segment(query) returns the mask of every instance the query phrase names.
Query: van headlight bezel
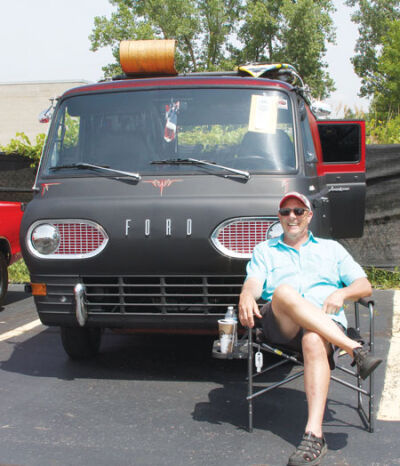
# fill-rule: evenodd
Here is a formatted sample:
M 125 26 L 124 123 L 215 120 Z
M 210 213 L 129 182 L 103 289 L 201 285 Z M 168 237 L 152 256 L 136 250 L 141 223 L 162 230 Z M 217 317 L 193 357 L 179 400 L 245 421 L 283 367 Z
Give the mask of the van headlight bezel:
M 44 219 L 33 223 L 28 230 L 26 237 L 26 244 L 29 251 L 34 257 L 45 259 L 83 259 L 93 257 L 103 251 L 108 242 L 109 238 L 103 227 L 95 222 L 84 219 Z
M 49 223 L 40 223 L 31 230 L 29 237 L 31 246 L 38 254 L 47 256 L 51 254 L 55 253 L 60 244 L 60 235 L 56 227 Z

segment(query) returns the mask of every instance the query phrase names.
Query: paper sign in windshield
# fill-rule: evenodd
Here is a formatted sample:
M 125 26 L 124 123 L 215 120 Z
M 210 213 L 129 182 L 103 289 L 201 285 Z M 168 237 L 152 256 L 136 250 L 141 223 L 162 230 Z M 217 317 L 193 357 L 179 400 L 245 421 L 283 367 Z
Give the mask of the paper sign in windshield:
M 249 122 L 249 131 L 273 134 L 276 132 L 277 126 L 278 98 L 274 96 L 252 95 Z

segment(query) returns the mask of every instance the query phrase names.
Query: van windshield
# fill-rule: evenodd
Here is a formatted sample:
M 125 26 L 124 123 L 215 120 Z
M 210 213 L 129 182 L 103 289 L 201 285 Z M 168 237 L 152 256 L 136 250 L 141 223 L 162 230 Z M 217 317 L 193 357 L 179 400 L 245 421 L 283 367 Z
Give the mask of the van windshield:
M 143 90 L 103 93 L 70 97 L 61 104 L 54 119 L 46 157 L 42 167 L 46 174 L 80 174 L 87 175 L 89 171 L 78 171 L 74 165 L 85 163 L 142 174 L 161 173 L 207 173 L 207 167 L 200 164 L 176 163 L 164 163 L 170 160 L 196 159 L 240 170 L 255 172 L 288 172 L 296 170 L 293 118 L 290 99 L 284 92 L 273 90 L 243 89 L 174 89 L 164 90 Z M 90 173 L 99 176 L 114 176 L 104 171 Z

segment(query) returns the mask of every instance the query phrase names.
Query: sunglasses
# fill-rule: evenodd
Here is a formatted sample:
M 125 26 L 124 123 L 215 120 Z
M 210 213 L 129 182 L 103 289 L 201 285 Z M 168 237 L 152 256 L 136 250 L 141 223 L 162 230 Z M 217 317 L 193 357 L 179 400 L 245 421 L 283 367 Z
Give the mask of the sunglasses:
M 281 216 L 289 216 L 292 211 L 295 215 L 296 216 L 301 216 L 309 209 L 301 208 L 296 208 L 292 209 L 288 208 L 283 208 L 278 210 Z

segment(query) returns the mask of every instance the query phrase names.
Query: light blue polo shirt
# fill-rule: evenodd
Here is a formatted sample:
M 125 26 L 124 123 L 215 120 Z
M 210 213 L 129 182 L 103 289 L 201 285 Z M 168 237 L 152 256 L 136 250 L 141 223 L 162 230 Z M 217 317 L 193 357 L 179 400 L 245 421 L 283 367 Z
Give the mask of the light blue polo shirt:
M 268 240 L 258 244 L 254 249 L 252 258 L 247 265 L 247 279 L 254 277 L 263 282 L 262 298 L 267 301 L 271 300 L 275 288 L 281 284 L 287 284 L 299 292 L 303 297 L 321 308 L 328 296 L 338 289 L 348 286 L 355 280 L 366 276 L 362 268 L 338 242 L 326 239 L 316 238 L 309 231 L 309 239 L 301 246 L 299 251 L 289 246 L 283 242 L 283 234 L 279 237 Z M 329 315 L 347 329 L 347 320 L 343 308 L 337 314 Z

